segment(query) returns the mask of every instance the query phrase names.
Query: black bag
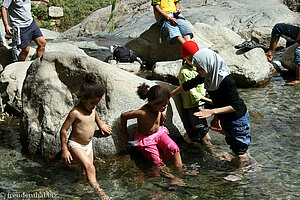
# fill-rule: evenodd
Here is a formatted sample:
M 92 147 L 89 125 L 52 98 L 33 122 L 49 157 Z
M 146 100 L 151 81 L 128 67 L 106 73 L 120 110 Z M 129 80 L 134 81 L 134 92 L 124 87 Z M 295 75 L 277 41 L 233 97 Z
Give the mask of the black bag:
M 113 59 L 114 59 L 120 62 L 131 62 L 131 63 L 137 60 L 137 56 L 136 56 L 135 52 L 126 47 L 118 46 L 114 48 L 113 53 Z

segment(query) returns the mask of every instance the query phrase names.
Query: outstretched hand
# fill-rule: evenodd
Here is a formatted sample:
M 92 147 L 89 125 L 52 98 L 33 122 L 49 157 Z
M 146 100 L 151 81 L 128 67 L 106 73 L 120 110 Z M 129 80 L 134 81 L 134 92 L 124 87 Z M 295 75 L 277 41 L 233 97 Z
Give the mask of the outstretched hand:
M 100 127 L 102 135 L 106 135 L 105 134 L 104 132 L 108 133 L 110 136 L 113 132 L 112 129 L 109 125 L 103 124 L 102 123 L 101 129 Z
M 199 118 L 199 119 L 211 117 L 213 114 L 214 116 L 214 112 L 210 109 L 201 109 L 201 107 L 199 112 L 195 112 L 193 115 Z

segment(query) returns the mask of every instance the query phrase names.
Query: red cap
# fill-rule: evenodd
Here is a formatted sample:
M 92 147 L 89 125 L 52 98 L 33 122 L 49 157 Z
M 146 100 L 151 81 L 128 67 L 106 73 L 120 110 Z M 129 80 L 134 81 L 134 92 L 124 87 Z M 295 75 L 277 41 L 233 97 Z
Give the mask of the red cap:
M 195 54 L 199 49 L 198 44 L 193 41 L 187 41 L 183 43 L 181 47 L 181 54 L 183 59 L 187 56 Z

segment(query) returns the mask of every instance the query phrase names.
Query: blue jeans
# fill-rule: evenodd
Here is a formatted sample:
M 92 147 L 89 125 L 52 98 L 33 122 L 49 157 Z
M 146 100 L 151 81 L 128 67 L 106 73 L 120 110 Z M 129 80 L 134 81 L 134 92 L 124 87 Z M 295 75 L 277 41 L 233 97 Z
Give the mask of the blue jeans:
M 241 155 L 245 153 L 250 145 L 251 141 L 250 130 L 250 117 L 248 111 L 247 112 L 243 117 L 233 121 L 229 120 L 221 120 L 221 125 L 223 130 L 225 134 L 225 139 L 227 143 L 235 154 L 237 155 Z
M 272 35 L 278 37 L 279 37 L 282 35 L 286 36 L 294 40 L 296 40 L 300 30 L 300 27 L 295 26 L 288 24 L 283 23 L 279 23 L 275 25 L 272 30 Z M 298 46 L 294 53 L 295 59 L 295 64 L 298 66 L 300 66 L 300 46 Z
M 177 19 L 179 24 L 177 25 L 173 25 L 172 23 L 161 17 L 157 20 L 158 25 L 160 26 L 161 32 L 163 35 L 167 40 L 169 44 L 174 44 L 176 43 L 176 39 L 179 35 L 180 36 L 184 37 L 186 35 L 190 35 L 192 39 L 193 38 L 193 34 L 187 23 L 182 14 L 179 14 L 179 15 Z M 169 18 L 170 17 L 174 17 L 174 13 L 168 13 Z

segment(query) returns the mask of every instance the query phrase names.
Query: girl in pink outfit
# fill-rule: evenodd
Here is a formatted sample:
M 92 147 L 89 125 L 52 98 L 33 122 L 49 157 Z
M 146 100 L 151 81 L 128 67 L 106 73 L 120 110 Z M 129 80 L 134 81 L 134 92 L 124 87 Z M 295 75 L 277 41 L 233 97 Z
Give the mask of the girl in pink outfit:
M 137 127 L 136 132 L 134 138 L 137 142 L 137 149 L 142 152 L 146 159 L 153 163 L 154 166 L 164 175 L 172 179 L 176 177 L 168 173 L 167 176 L 164 172 L 166 168 L 162 161 L 162 158 L 159 152 L 159 148 L 161 150 L 168 160 L 172 160 L 175 166 L 180 173 L 182 170 L 182 162 L 179 149 L 175 142 L 168 136 L 169 132 L 167 128 L 161 125 L 165 120 L 165 116 L 162 112 L 167 108 L 170 98 L 170 90 L 167 85 L 156 85 L 148 89 L 150 87 L 144 83 L 138 87 L 137 93 L 141 99 L 148 100 L 148 102 L 139 109 L 131 111 L 121 114 L 121 134 L 120 138 L 122 146 L 125 145 L 129 137 L 127 126 L 127 120 L 130 119 L 137 118 Z

